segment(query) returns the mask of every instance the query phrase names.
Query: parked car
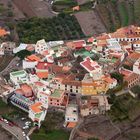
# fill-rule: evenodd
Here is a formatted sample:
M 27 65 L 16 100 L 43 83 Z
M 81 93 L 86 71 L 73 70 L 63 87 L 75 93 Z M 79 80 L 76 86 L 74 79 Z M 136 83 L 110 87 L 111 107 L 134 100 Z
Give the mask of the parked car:
M 28 129 L 30 127 L 26 125 L 26 126 L 23 127 L 23 130 Z
M 27 118 L 22 117 L 24 118 L 21 118 L 22 122 L 23 121 Z
M 9 123 L 6 119 L 2 120 L 7 124 Z
M 22 133 L 25 138 L 26 136 L 26 135 L 24 131 Z

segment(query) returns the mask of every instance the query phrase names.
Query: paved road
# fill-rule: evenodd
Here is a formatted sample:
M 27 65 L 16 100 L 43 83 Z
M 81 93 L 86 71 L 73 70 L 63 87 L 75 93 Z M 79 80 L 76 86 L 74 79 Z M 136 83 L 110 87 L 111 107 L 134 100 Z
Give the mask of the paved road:
M 13 135 L 19 140 L 25 140 L 27 139 L 23 136 L 22 132 L 22 129 L 18 128 L 20 127 L 12 126 L 14 127 L 10 126 L 4 122 L 0 121 L 0 125 L 6 130 L 8 131 Z
M 125 89 L 120 91 L 114 94 L 117 96 L 119 96 L 129 93 L 130 90 L 129 89 Z
M 80 126 L 83 122 L 83 119 L 81 118 L 79 118 L 78 124 L 73 128 L 70 135 L 69 140 L 74 140 L 74 137 L 76 132 Z

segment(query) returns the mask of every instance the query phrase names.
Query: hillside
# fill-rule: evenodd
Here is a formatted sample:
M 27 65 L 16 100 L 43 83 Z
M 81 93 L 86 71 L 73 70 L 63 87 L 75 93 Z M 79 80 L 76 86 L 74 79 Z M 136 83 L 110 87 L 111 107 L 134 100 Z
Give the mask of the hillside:
M 133 24 L 135 24 L 140 25 L 140 0 L 92 0 L 92 3 L 91 0 L 82 0 L 82 2 L 80 2 L 77 0 L 57 0 L 54 4 L 54 10 L 63 12 L 69 12 L 74 14 L 80 12 L 94 11 L 98 16 L 97 18 L 101 18 L 100 19 L 102 23 L 109 32 L 115 31 L 117 29 L 121 27 L 127 26 Z M 72 11 L 72 7 L 78 5 L 80 5 L 80 11 Z M 97 1 L 97 4 L 95 8 L 94 9 L 92 8 L 94 4 L 95 1 Z M 66 4 L 70 2 L 72 3 L 70 4 Z
M 109 0 L 103 0 L 105 1 L 98 0 L 98 3 L 95 10 L 97 11 L 102 21 L 106 27 L 108 31 L 115 31 L 117 28 L 130 25 L 133 24 L 140 24 L 138 18 L 140 14 L 140 10 L 138 4 L 139 6 L 140 2 L 139 0 Z

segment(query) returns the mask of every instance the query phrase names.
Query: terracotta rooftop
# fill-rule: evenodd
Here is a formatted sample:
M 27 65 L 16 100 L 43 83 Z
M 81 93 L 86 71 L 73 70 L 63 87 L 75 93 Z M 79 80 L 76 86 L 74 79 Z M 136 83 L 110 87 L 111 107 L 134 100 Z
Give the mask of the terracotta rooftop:
M 31 108 L 33 112 L 38 113 L 42 112 L 42 108 L 40 107 L 42 107 L 42 103 L 40 102 L 38 102 L 34 104 L 29 107 Z
M 0 29 L 0 37 L 4 36 L 8 34 L 6 30 L 1 28 Z
M 90 72 L 96 69 L 100 68 L 100 67 L 97 62 L 92 60 L 90 57 L 86 57 L 85 60 L 80 63 L 82 67 L 83 66 L 88 72 Z
M 37 75 L 40 79 L 44 78 L 48 78 L 48 72 L 47 71 L 45 72 L 38 72 L 36 73 Z
M 42 59 L 34 54 L 33 54 L 29 56 L 27 56 L 27 60 L 28 59 L 31 61 L 40 61 Z

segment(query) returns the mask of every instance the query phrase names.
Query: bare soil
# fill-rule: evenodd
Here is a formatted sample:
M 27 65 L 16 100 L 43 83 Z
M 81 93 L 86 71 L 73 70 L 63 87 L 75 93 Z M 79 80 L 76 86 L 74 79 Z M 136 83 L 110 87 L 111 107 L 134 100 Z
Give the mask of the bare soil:
M 82 29 L 86 36 L 96 35 L 102 33 L 106 32 L 106 28 L 105 27 L 102 23 L 100 19 L 96 13 L 97 12 L 95 12 L 92 10 L 88 11 L 84 11 L 76 13 L 75 16 L 77 19 Z
M 111 120 L 107 117 L 102 115 L 98 115 L 98 116 L 93 115 L 85 118 L 83 123 L 78 130 L 77 130 L 73 140 L 88 140 L 86 139 L 95 137 L 99 138 L 101 140 L 140 140 L 140 120 L 139 116 L 134 122 L 125 121 L 127 122 L 113 123 L 109 121 Z
M 52 11 L 51 6 L 47 1 L 35 0 L 13 0 L 13 1 L 15 4 L 24 14 L 25 15 L 28 17 L 36 17 L 34 16 L 41 17 L 46 17 L 46 18 L 55 16 L 55 15 Z

